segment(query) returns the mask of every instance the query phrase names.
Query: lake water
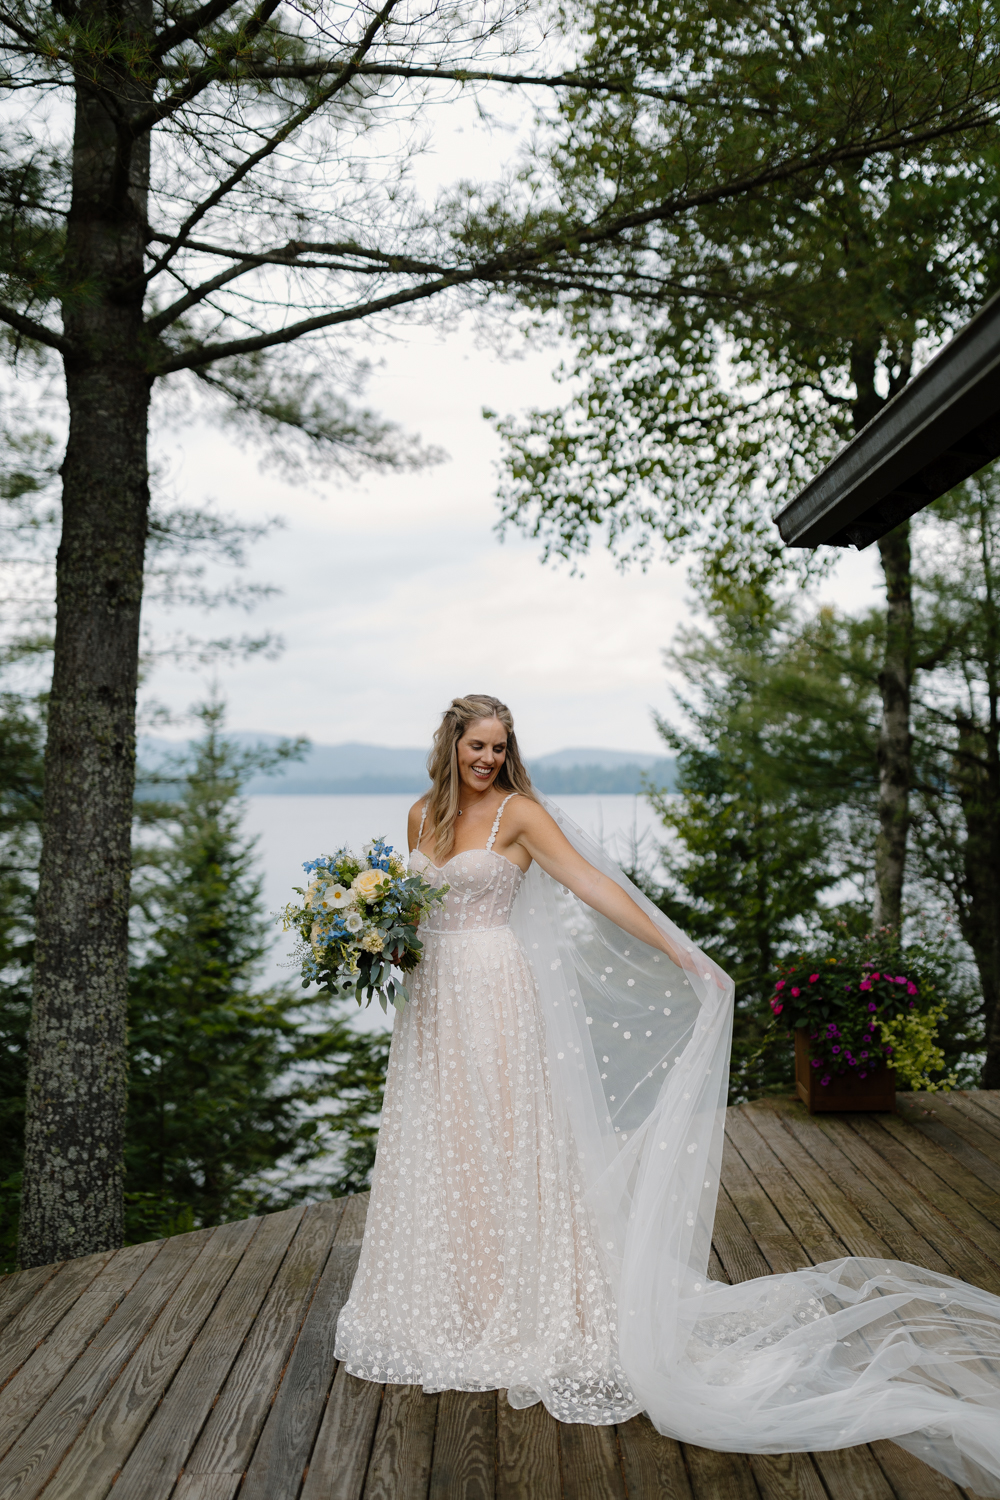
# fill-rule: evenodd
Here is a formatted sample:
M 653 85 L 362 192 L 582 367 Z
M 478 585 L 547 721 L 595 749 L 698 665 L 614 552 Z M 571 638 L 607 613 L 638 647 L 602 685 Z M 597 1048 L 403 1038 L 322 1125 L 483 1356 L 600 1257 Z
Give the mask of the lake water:
M 374 837 L 383 836 L 395 847 L 406 852 L 406 816 L 414 799 L 409 793 L 381 795 L 258 795 L 247 798 L 246 832 L 258 837 L 258 861 L 263 874 L 265 910 L 273 913 L 293 898 L 293 887 L 303 883 L 302 862 L 346 845 L 358 850 Z M 657 848 L 665 833 L 644 797 L 632 795 L 569 795 L 553 799 L 584 829 L 599 840 L 608 854 L 621 864 L 653 869 L 657 862 Z M 282 966 L 288 939 L 278 928 L 271 969 L 266 982 L 292 978 L 294 971 Z M 376 1025 L 382 1020 L 379 1008 L 371 1007 L 366 1013 Z

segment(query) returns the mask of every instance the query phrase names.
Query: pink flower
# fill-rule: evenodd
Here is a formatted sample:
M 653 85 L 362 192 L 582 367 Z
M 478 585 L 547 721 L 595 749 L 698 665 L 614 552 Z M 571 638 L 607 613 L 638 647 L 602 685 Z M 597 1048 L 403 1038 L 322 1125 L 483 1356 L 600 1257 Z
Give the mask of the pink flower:
M 840 1046 L 835 1045 L 831 1049 L 832 1053 L 835 1055 L 839 1054 L 841 1050 Z
M 813 1068 L 818 1068 L 822 1065 L 820 1059 L 814 1059 L 810 1061 Z
M 872 987 L 871 979 L 865 979 L 860 982 L 859 988 L 863 991 L 870 991 Z
M 818 980 L 819 976 L 818 974 L 814 974 L 810 976 L 809 981 L 810 983 L 814 983 Z
M 868 1005 L 868 1012 L 875 1012 L 877 1008 L 875 1001 L 870 1001 Z
M 869 1055 L 867 1051 L 862 1051 L 860 1055 L 862 1060 L 866 1060 Z
M 881 976 L 877 971 L 871 975 L 871 980 L 879 980 Z
M 796 987 L 791 988 L 791 993 L 793 997 L 798 997 L 800 993 L 800 989 Z
M 910 995 L 915 995 L 917 992 L 917 985 L 910 981 L 907 985 L 907 993 Z
M 898 984 L 903 984 L 907 983 L 906 976 L 896 976 L 895 982 Z
M 827 1074 L 820 1080 L 821 1086 L 825 1087 L 829 1085 L 831 1078 L 829 1074 Z
M 780 1003 L 774 1003 L 772 1008 L 775 1015 L 777 1015 L 781 1013 L 783 1009 L 783 1005 Z
M 782 980 L 777 982 L 775 988 L 777 992 L 783 989 L 786 981 Z

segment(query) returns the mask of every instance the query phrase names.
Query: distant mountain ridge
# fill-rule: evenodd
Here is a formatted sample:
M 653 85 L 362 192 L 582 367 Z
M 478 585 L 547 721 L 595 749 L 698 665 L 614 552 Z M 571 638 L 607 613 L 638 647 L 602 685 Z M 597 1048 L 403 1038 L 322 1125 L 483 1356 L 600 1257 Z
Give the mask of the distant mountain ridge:
M 335 745 L 311 745 L 302 760 L 287 763 L 274 776 L 255 776 L 245 788 L 250 795 L 313 795 L 418 794 L 428 786 L 426 770 L 427 750 L 410 747 L 390 747 L 358 742 Z M 671 788 L 674 782 L 674 760 L 653 754 L 577 746 L 534 758 L 528 762 L 534 784 L 545 794 L 634 794 L 643 791 L 645 775 L 656 785 Z M 139 743 L 140 765 L 150 772 L 185 748 L 181 743 L 145 736 Z M 274 734 L 235 730 L 226 737 L 241 745 L 274 745 L 286 737 Z

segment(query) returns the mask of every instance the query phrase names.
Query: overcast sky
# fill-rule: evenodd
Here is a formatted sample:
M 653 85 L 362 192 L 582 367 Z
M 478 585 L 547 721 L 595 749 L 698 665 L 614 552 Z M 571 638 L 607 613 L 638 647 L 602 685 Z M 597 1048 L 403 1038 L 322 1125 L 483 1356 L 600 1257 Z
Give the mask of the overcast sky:
M 522 744 L 532 756 L 577 744 L 655 752 L 661 748 L 650 719 L 653 708 L 670 715 L 672 701 L 660 654 L 689 613 L 684 565 L 657 564 L 622 574 L 599 548 L 576 577 L 566 566 L 541 567 L 538 544 L 510 535 L 502 546 L 495 535 L 498 441 L 480 415 L 484 405 L 506 414 L 556 402 L 562 394 L 551 378 L 558 350 L 504 362 L 478 344 L 465 325 L 444 335 L 430 327 L 399 327 L 394 341 L 374 345 L 369 353 L 381 363 L 365 396 L 370 405 L 449 453 L 448 463 L 417 475 L 373 477 L 359 484 L 289 487 L 230 437 L 193 422 L 160 436 L 156 447 L 173 493 L 191 505 L 209 499 L 245 518 L 281 513 L 289 525 L 254 549 L 253 572 L 283 590 L 250 618 L 220 611 L 208 620 L 181 620 L 211 635 L 271 628 L 287 642 L 281 659 L 226 667 L 217 674 L 236 728 L 307 735 L 318 742 L 364 741 L 424 746 L 450 697 L 473 690 L 494 693 L 512 706 Z M 426 193 L 463 175 L 493 175 L 516 148 L 520 128 L 488 128 L 462 101 L 437 113 L 436 148 L 418 162 L 417 174 Z M 876 555 L 846 553 L 821 594 L 850 609 L 874 599 Z M 206 674 L 159 668 L 148 691 L 178 712 L 204 691 Z

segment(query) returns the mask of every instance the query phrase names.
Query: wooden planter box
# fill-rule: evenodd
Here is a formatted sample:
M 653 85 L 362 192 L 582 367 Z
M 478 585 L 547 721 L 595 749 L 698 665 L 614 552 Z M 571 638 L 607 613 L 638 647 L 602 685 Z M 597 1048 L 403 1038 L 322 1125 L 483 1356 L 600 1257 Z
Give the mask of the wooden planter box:
M 882 1063 L 869 1070 L 862 1080 L 855 1071 L 845 1075 L 833 1075 L 829 1084 L 824 1088 L 819 1081 L 824 1070 L 812 1068 L 810 1062 L 810 1045 L 805 1028 L 797 1028 L 795 1035 L 796 1091 L 811 1113 L 824 1112 L 870 1112 L 895 1110 L 895 1081 L 894 1070 Z

